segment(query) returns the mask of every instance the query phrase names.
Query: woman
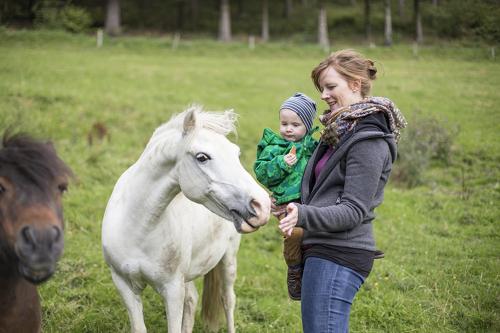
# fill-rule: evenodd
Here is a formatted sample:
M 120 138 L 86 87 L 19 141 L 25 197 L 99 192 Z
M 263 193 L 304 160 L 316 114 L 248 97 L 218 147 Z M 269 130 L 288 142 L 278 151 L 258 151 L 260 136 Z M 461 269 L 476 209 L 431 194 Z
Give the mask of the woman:
M 330 109 L 319 119 L 325 126 L 321 136 L 321 141 L 309 161 L 303 177 L 301 189 L 301 204 L 291 203 L 286 206 L 287 216 L 280 221 L 279 227 L 285 235 L 290 235 L 293 227 L 297 226 L 305 229 L 303 238 L 304 266 L 301 291 L 303 332 L 348 332 L 350 307 L 357 291 L 371 271 L 375 254 L 375 245 L 372 228 L 372 222 L 375 216 L 374 209 L 383 202 L 383 191 L 396 156 L 396 142 L 399 137 L 399 130 L 406 125 L 404 117 L 389 99 L 381 97 L 369 97 L 371 81 L 375 79 L 377 70 L 372 62 L 353 50 L 341 50 L 330 55 L 312 71 L 313 82 Z

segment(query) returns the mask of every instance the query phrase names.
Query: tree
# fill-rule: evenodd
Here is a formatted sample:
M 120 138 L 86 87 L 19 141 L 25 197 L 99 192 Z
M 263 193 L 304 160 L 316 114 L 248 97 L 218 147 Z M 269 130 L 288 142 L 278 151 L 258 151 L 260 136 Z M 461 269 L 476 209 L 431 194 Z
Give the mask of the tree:
M 414 0 L 414 12 L 415 32 L 415 40 L 418 44 L 423 42 L 423 34 L 421 18 L 420 9 L 420 0 Z
M 371 14 L 371 4 L 370 0 L 364 0 L 364 9 L 365 29 L 365 36 L 368 43 L 371 43 L 371 18 L 370 20 Z
M 231 41 L 231 30 L 230 11 L 230 7 L 229 0 L 221 0 L 220 3 L 220 11 L 219 32 L 219 36 L 218 38 L 220 41 L 227 42 Z
M 262 33 L 261 37 L 263 42 L 267 42 L 269 39 L 269 15 L 268 0 L 262 0 Z
M 120 5 L 119 0 L 108 0 L 107 5 L 106 17 L 105 24 L 105 30 L 107 34 L 114 36 L 121 34 L 120 17 Z
M 404 10 L 405 4 L 405 0 L 399 0 L 398 2 L 398 6 L 399 18 L 402 20 L 404 16 Z
M 385 0 L 385 45 L 389 46 L 392 45 L 392 28 L 391 7 L 391 0 Z
M 284 5 L 284 16 L 285 18 L 289 18 L 290 17 L 293 10 L 293 0 L 285 0 Z
M 323 49 L 327 50 L 329 47 L 328 31 L 327 24 L 327 14 L 324 1 L 320 0 L 319 3 L 319 8 L 318 29 L 318 40 L 319 44 Z

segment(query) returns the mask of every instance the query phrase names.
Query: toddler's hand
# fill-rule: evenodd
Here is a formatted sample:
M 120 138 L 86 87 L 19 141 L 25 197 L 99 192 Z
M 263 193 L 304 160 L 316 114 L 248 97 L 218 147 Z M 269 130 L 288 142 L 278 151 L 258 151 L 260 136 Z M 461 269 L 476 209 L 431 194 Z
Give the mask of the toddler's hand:
M 292 166 L 297 163 L 297 158 L 295 154 L 286 154 L 288 155 L 284 155 L 284 160 L 287 165 Z
M 273 216 L 278 217 L 286 213 L 286 204 L 282 205 L 276 205 L 276 200 L 275 198 L 271 196 L 271 212 Z

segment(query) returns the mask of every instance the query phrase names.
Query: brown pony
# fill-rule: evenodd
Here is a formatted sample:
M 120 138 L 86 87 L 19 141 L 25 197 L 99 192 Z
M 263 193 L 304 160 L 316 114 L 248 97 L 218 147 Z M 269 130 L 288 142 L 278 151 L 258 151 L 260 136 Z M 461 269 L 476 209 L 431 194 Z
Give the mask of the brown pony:
M 63 219 L 61 197 L 67 186 L 68 178 L 72 175 L 71 171 L 57 155 L 55 150 L 51 144 L 37 141 L 25 135 L 5 135 L 0 150 L 0 332 L 39 332 L 41 328 L 41 309 L 36 285 L 50 278 L 54 272 L 57 260 L 61 256 L 63 248 Z

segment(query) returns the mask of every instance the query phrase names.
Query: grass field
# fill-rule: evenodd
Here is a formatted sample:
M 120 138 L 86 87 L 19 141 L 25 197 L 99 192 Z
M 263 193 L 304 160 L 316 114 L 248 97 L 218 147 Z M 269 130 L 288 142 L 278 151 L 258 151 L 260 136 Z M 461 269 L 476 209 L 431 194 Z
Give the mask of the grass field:
M 281 44 L 257 45 L 255 51 L 240 43 L 224 45 L 205 40 L 183 41 L 173 50 L 170 38 L 131 37 L 105 41 L 104 47 L 97 50 L 93 37 L 50 33 L 0 30 L 0 130 L 10 126 L 54 141 L 59 153 L 78 175 L 65 199 L 66 247 L 56 275 L 40 288 L 43 307 L 44 332 L 125 332 L 129 330 L 128 318 L 101 254 L 100 229 L 104 209 L 115 182 L 122 172 L 137 159 L 154 129 L 191 103 L 200 103 L 210 110 L 235 109 L 240 115 L 238 136 L 233 138 L 241 148 L 243 164 L 250 170 L 263 127 L 277 128 L 277 107 L 295 91 L 302 91 L 321 102 L 309 78 L 310 70 L 326 55 L 313 45 Z M 334 47 L 355 47 L 377 62 L 380 75 L 374 86 L 374 95 L 390 96 L 411 121 L 415 114 L 433 115 L 443 120 L 445 127 L 458 127 L 449 166 L 435 165 L 424 173 L 424 185 L 411 189 L 388 185 L 384 204 L 378 208 L 375 229 L 378 247 L 386 251 L 386 258 L 375 263 L 374 270 L 355 299 L 351 320 L 351 332 L 500 332 L 500 326 L 500 171 L 500 93 L 500 62 L 490 58 L 488 48 L 464 48 L 457 45 L 421 47 L 416 56 L 409 45 L 370 49 L 347 44 Z M 287 299 L 280 235 L 273 221 L 256 233 L 243 237 L 239 254 L 236 323 L 239 332 L 301 332 L 300 305 Z M 159 297 L 149 287 L 144 294 L 146 324 L 151 332 L 166 332 L 164 309 Z M 87 134 L 96 121 L 108 128 L 109 140 L 93 146 L 87 145 Z M 196 333 L 204 331 L 197 314 Z

